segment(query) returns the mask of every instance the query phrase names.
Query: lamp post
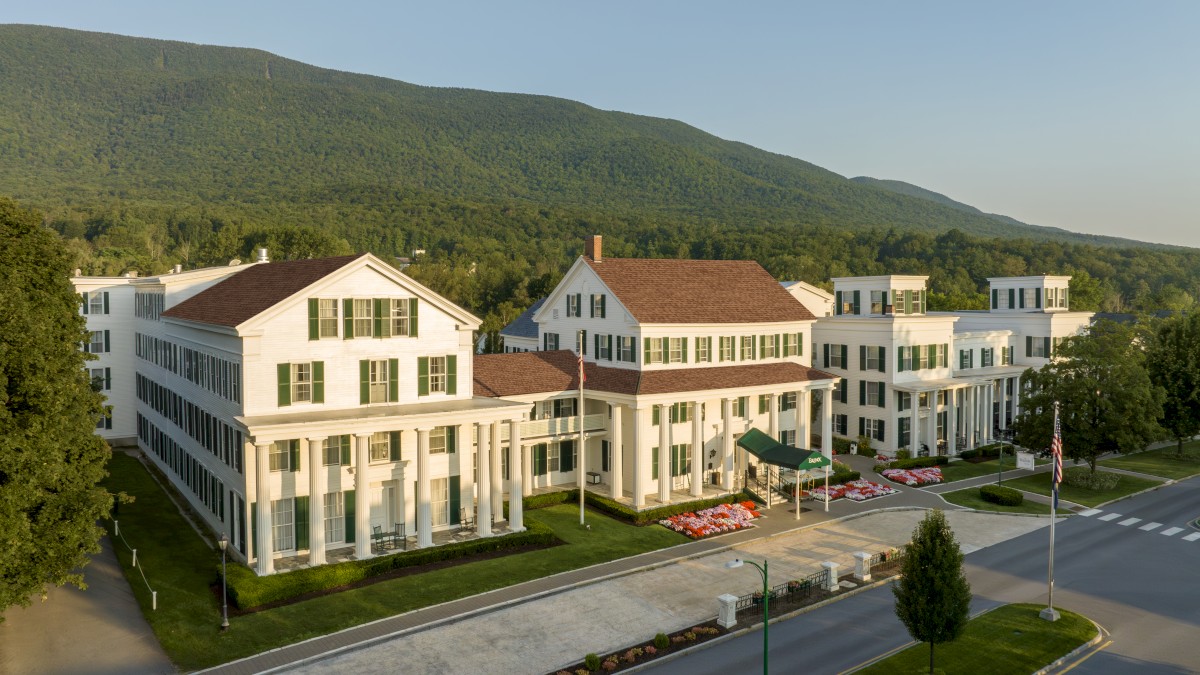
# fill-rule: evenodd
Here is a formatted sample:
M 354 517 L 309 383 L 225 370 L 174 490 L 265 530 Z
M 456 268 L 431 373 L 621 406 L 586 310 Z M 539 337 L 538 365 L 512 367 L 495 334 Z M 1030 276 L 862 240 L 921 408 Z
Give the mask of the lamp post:
M 769 619 L 769 603 L 770 591 L 768 581 L 768 571 L 767 562 L 765 558 L 761 566 L 753 561 L 744 561 L 736 558 L 726 563 L 725 567 L 729 569 L 739 568 L 745 564 L 751 565 L 759 571 L 763 581 L 763 614 L 764 618 L 763 635 L 763 674 L 768 675 L 768 659 L 769 641 L 768 637 Z
M 224 631 L 228 630 L 229 626 L 227 607 L 226 566 L 226 552 L 229 540 L 226 533 L 222 533 L 221 537 L 218 543 L 222 553 L 222 622 L 219 630 Z

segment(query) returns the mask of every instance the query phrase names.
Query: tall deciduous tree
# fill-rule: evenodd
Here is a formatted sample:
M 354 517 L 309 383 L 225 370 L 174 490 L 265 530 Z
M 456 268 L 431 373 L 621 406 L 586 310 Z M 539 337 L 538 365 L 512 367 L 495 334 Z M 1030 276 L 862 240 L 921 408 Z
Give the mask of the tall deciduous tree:
M 930 673 L 934 668 L 934 653 L 935 645 L 955 640 L 961 635 L 968 621 L 971 590 L 963 571 L 963 555 L 942 510 L 933 510 L 917 525 L 902 564 L 902 575 L 899 582 L 893 586 L 897 615 L 915 641 L 928 643 L 930 650 Z
M 1150 335 L 1136 326 L 1103 320 L 1091 325 L 1084 334 L 1066 339 L 1055 349 L 1051 362 L 1037 370 L 1027 370 L 1021 379 L 1030 387 L 1021 402 L 1021 414 L 1015 423 L 1018 443 L 1026 447 L 1040 448 L 1049 446 L 1053 432 L 1054 403 L 1059 402 L 1064 452 L 1070 458 L 1087 462 L 1094 473 L 1098 457 L 1109 452 L 1125 453 L 1142 449 L 1163 434 L 1158 422 L 1162 416 L 1163 390 L 1151 382 L 1146 366 L 1146 345 Z
M 1177 452 L 1182 455 L 1184 441 L 1200 433 L 1200 312 L 1186 315 L 1178 315 L 1165 320 L 1158 325 L 1147 351 L 1147 367 L 1151 381 L 1163 388 L 1165 395 L 1161 425 L 1177 441 Z
M 93 431 L 103 411 L 101 395 L 92 388 L 85 371 L 80 344 L 85 341 L 85 323 L 79 312 L 79 299 L 69 282 L 68 256 L 57 236 L 43 226 L 40 215 L 21 208 L 11 200 L 0 198 L 0 267 L 5 273 L 0 289 L 0 424 L 0 610 L 15 604 L 26 605 L 49 585 L 69 583 L 84 587 L 80 568 L 88 562 L 88 554 L 99 550 L 97 519 L 107 515 L 111 496 L 97 484 L 104 476 L 110 449 Z

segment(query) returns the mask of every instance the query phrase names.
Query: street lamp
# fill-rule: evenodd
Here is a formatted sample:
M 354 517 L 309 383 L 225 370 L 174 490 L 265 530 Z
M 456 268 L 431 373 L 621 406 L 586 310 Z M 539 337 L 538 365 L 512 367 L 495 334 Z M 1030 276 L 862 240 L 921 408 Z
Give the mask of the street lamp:
M 768 657 L 769 641 L 768 637 L 769 619 L 769 603 L 770 591 L 768 581 L 768 570 L 766 559 L 761 566 L 754 562 L 750 561 L 744 561 L 736 558 L 725 563 L 726 569 L 733 569 L 741 567 L 745 564 L 751 565 L 759 571 L 763 581 L 763 614 L 764 618 L 763 637 L 763 671 L 764 675 L 768 675 Z
M 222 612 L 223 616 L 220 630 L 225 632 L 229 627 L 227 607 L 226 566 L 226 552 L 229 540 L 226 533 L 222 533 L 221 537 L 218 543 L 222 554 Z

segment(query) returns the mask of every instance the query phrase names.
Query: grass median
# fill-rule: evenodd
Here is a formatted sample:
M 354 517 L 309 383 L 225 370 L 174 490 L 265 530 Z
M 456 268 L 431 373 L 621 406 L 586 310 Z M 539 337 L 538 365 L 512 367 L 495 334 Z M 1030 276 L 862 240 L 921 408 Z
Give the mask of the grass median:
M 1096 490 L 1072 486 L 1065 483 L 1061 484 L 1059 490 L 1060 499 L 1086 506 L 1095 507 L 1113 500 L 1128 496 L 1149 488 L 1161 485 L 1163 481 L 1126 475 L 1122 475 L 1114 488 L 1105 490 Z M 1003 481 L 1006 486 L 1047 496 L 1051 496 L 1051 472 L 1040 473 Z
M 947 493 L 939 494 L 948 502 L 964 507 L 978 510 L 1005 513 L 1030 514 L 1050 514 L 1052 508 L 1047 504 L 1025 500 L 1020 505 L 1012 506 L 1002 505 L 986 501 L 982 498 L 978 487 L 973 487 Z M 1005 481 L 1004 485 L 1008 486 L 1008 481 Z
M 659 526 L 635 527 L 589 510 L 590 531 L 578 525 L 578 507 L 563 505 L 528 512 L 525 519 L 538 521 L 552 528 L 565 545 L 470 562 L 389 580 L 273 609 L 232 617 L 229 631 L 220 633 L 220 604 L 209 588 L 216 579 L 221 555 L 198 535 L 138 460 L 116 452 L 109 466 L 111 476 L 104 482 L 110 490 L 122 490 L 136 497 L 136 503 L 120 506 L 119 518 L 122 536 L 138 549 L 138 562 L 158 596 L 158 610 L 151 610 L 151 598 L 138 572 L 130 568 L 130 555 L 123 545 L 115 546 L 123 568 L 146 617 L 164 649 L 177 666 L 186 671 L 208 667 L 386 617 L 579 568 L 685 543 L 688 538 Z
M 1190 442 L 1183 445 L 1184 455 L 1180 457 L 1175 446 L 1135 453 L 1100 461 L 1100 466 L 1137 472 L 1177 480 L 1200 474 L 1200 442 Z

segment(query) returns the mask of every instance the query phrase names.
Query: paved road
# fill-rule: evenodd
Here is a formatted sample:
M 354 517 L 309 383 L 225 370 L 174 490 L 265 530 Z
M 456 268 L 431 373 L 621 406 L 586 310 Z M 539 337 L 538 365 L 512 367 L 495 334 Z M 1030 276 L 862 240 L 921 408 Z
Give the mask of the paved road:
M 1190 480 L 1094 510 L 1057 524 L 1055 604 L 1088 615 L 1111 632 L 1111 644 L 1093 653 L 1075 667 L 1073 673 L 1200 673 L 1200 589 L 1194 577 L 1200 561 L 1200 533 L 1187 525 L 1200 515 L 1200 480 Z M 891 593 L 886 586 L 771 626 L 773 671 L 796 669 L 814 673 L 837 673 L 907 642 L 906 633 L 894 614 Z M 1040 530 L 966 556 L 966 571 L 975 593 L 973 611 L 1008 602 L 1045 602 L 1048 530 Z M 746 672 L 761 668 L 762 635 L 757 631 L 709 649 L 701 650 L 652 670 L 661 673 L 705 673 Z

